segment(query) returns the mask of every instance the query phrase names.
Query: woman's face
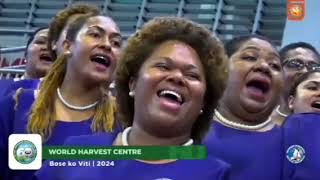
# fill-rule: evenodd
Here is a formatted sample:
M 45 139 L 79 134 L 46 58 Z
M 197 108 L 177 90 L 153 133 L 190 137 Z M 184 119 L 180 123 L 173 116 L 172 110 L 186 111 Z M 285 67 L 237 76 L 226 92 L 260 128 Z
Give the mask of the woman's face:
M 170 40 L 162 43 L 154 50 L 150 56 L 141 67 L 136 79 L 132 80 L 129 86 L 131 90 L 135 92 L 134 100 L 135 112 L 134 119 L 139 122 L 133 122 L 147 129 L 153 131 L 159 131 L 155 133 L 171 136 L 169 135 L 173 133 L 182 133 L 191 132 L 192 126 L 196 120 L 204 103 L 204 97 L 206 89 L 206 81 L 203 67 L 198 55 L 194 49 L 183 42 Z
M 31 74 L 35 74 L 43 76 L 49 71 L 53 62 L 51 57 L 50 56 L 46 45 L 47 43 L 48 29 L 44 29 L 39 31 L 38 31 L 29 45 L 27 49 L 26 55 L 27 65 L 27 69 L 34 72 L 30 72 Z
M 284 61 L 285 62 L 283 66 L 284 76 L 284 85 L 285 89 L 284 90 L 287 96 L 289 92 L 293 82 L 302 74 L 308 71 L 310 71 L 305 67 L 301 68 L 303 69 L 298 69 L 294 66 L 292 65 L 296 64 L 295 62 L 310 64 L 319 64 L 317 56 L 314 52 L 310 50 L 305 48 L 300 47 L 295 49 L 288 51 L 286 58 Z
M 315 72 L 317 73 L 312 73 L 307 79 L 303 81 L 298 85 L 296 89 L 296 93 L 294 97 L 290 97 L 289 100 L 289 107 L 294 113 L 315 112 L 320 112 L 320 72 Z
M 243 43 L 237 51 L 230 57 L 229 76 L 227 87 L 221 100 L 221 103 L 225 105 L 233 114 L 245 120 L 254 121 L 266 119 L 270 114 L 278 101 L 279 94 L 282 86 L 282 82 L 283 74 L 278 53 L 269 42 L 255 38 L 251 38 L 251 39 Z
M 115 22 L 111 19 L 107 17 L 103 16 L 96 16 L 88 19 L 87 21 L 79 31 L 75 38 L 74 42 L 69 42 L 70 46 L 66 48 L 71 52 L 68 62 L 67 71 L 71 71 L 79 77 L 85 80 L 89 83 L 104 83 L 112 81 L 112 75 L 115 69 L 116 65 L 118 59 L 120 54 L 122 44 L 122 40 L 119 29 Z

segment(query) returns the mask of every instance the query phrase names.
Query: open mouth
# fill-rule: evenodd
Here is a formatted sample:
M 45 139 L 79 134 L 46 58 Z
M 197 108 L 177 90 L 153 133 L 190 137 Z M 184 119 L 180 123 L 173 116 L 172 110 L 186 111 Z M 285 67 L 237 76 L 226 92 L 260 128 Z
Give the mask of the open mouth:
M 49 54 L 41 54 L 40 56 L 40 60 L 48 62 L 53 62 L 53 60 L 50 55 L 49 57 Z
M 250 81 L 246 84 L 247 88 L 248 88 L 258 94 L 263 95 L 269 92 L 270 88 L 270 84 L 266 81 L 262 80 L 252 80 Z
M 97 54 L 90 57 L 91 62 L 92 61 L 105 66 L 105 67 L 109 67 L 111 63 L 111 61 L 109 57 L 105 55 Z
M 169 90 L 159 90 L 157 93 L 157 94 L 160 98 L 164 98 L 170 101 L 178 104 L 181 105 L 184 103 L 184 99 L 182 95 L 175 91 Z
M 315 108 L 320 110 L 320 101 L 314 101 L 311 105 L 311 107 Z

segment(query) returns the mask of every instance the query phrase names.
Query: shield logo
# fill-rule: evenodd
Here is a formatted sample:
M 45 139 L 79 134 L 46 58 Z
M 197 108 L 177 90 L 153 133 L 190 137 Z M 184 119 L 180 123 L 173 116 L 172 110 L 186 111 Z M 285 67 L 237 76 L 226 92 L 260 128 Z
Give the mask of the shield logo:
M 287 14 L 288 20 L 295 21 L 300 21 L 304 19 L 305 15 L 305 0 L 288 0 L 287 7 Z

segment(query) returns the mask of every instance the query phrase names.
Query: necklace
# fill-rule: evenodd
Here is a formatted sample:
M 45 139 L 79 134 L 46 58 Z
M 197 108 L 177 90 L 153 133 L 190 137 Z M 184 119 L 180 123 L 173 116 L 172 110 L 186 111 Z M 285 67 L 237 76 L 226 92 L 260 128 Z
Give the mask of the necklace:
M 287 117 L 289 115 L 287 114 L 286 114 L 280 111 L 280 105 L 278 105 L 276 109 L 276 111 L 279 115 L 283 117 Z
M 96 106 L 98 103 L 98 101 L 95 102 L 86 106 L 76 106 L 72 105 L 67 102 L 66 101 L 61 94 L 60 89 L 61 88 L 57 88 L 57 92 L 59 100 L 67 107 L 74 110 L 81 111 L 87 110 L 92 108 Z
M 222 116 L 215 108 L 214 113 L 217 118 L 216 121 L 220 122 L 220 123 L 232 128 L 243 130 L 249 130 L 254 131 L 252 130 L 257 130 L 261 129 L 267 125 L 271 122 L 271 118 L 270 117 L 264 122 L 260 124 L 254 125 L 247 125 L 231 121 Z
M 121 139 L 123 146 L 129 146 L 128 141 L 128 135 L 132 127 L 127 127 L 123 132 L 121 138 Z M 193 144 L 193 139 L 189 139 L 187 142 L 182 145 L 183 146 L 189 146 Z

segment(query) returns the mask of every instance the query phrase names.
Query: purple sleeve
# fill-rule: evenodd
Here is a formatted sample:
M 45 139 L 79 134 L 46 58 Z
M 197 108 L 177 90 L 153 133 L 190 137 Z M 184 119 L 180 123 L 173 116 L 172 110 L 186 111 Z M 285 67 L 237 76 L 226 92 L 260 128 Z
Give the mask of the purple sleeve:
M 40 81 L 36 79 L 28 79 L 24 80 L 21 80 L 14 82 L 5 90 L 4 95 L 6 95 L 12 92 L 16 92 L 15 91 L 20 88 L 27 89 L 37 89 Z
M 222 167 L 220 171 L 217 173 L 217 177 L 215 177 L 219 180 L 229 180 L 229 173 L 230 167 L 228 166 L 224 166 L 226 167 Z
M 5 97 L 3 96 L 7 95 L 7 89 L 11 86 L 14 81 L 5 79 L 1 79 L 3 80 L 0 80 L 0 97 Z
M 8 164 L 8 138 L 11 133 L 12 133 L 14 117 L 14 101 L 12 97 L 12 94 L 9 95 L 4 97 L 0 99 L 0 179 L 7 179 L 9 171 Z

